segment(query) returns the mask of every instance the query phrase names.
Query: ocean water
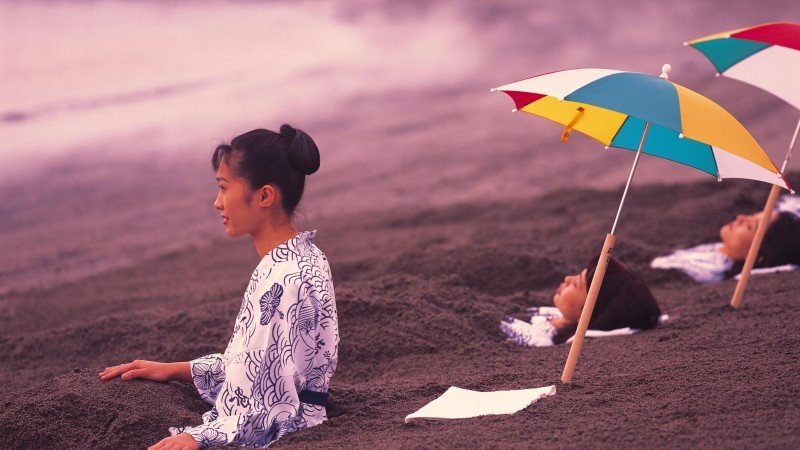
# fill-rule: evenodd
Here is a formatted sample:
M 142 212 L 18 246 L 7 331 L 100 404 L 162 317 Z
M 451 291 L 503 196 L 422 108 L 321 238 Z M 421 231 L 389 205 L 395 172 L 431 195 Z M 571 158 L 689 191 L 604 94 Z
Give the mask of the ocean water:
M 103 151 L 134 152 L 143 135 L 163 148 L 179 149 L 229 137 L 238 131 L 259 126 L 276 127 L 282 120 L 309 123 L 342 118 L 347 103 L 411 87 L 442 88 L 463 83 L 480 67 L 481 49 L 466 45 L 471 30 L 459 17 L 456 4 L 411 9 L 364 5 L 363 10 L 350 11 L 350 1 L 337 5 L 326 2 L 52 1 L 0 2 L 0 155 L 6 162 L 28 166 L 113 141 L 114 147 Z
M 409 159 L 448 158 L 491 145 L 506 146 L 559 132 L 537 119 L 510 117 L 511 103 L 500 94 L 489 95 L 488 88 L 538 73 L 570 67 L 604 67 L 658 73 L 663 62 L 674 65 L 674 78 L 716 94 L 740 88 L 734 84 L 714 83 L 710 66 L 696 53 L 680 46 L 684 40 L 717 31 L 769 20 L 790 20 L 800 12 L 795 2 L 777 1 L 764 4 L 719 1 L 663 2 L 520 1 L 475 2 L 305 1 L 90 1 L 0 1 L 0 159 L 0 177 L 34 169 L 77 153 L 130 156 L 154 147 L 175 152 L 207 147 L 255 126 L 274 128 L 286 120 L 307 127 L 329 146 L 330 166 L 346 167 L 355 157 L 370 164 L 401 164 Z M 744 105 L 728 99 L 741 116 L 774 104 L 756 95 Z M 373 146 L 380 146 L 384 155 L 374 159 Z M 780 142 L 773 132 L 763 131 L 764 137 Z M 437 146 L 423 153 L 413 148 Z

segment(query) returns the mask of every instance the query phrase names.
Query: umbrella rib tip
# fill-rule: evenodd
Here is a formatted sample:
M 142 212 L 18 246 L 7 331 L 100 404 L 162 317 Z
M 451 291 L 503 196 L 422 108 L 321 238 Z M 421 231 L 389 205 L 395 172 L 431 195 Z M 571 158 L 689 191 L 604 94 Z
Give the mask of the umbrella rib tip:
M 513 113 L 517 112 L 519 110 L 516 108 L 514 108 L 510 111 Z
M 497 90 L 497 88 L 492 88 L 491 87 L 490 92 L 496 92 Z

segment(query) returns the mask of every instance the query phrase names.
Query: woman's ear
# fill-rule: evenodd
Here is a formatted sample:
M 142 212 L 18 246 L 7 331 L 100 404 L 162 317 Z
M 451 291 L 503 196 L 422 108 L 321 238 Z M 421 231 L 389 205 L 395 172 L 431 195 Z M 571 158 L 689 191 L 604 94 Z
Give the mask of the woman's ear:
M 265 185 L 258 191 L 259 199 L 258 198 L 260 207 L 268 208 L 274 204 L 277 198 L 277 190 L 273 186 L 269 185 Z

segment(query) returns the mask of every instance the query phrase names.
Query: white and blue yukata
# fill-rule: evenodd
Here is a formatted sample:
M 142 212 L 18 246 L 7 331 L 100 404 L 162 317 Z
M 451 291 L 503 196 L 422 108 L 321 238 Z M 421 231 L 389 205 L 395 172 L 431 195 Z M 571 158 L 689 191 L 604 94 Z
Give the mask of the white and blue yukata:
M 532 315 L 531 320 L 527 322 L 512 317 L 508 317 L 499 324 L 500 330 L 505 334 L 508 341 L 521 345 L 535 347 L 554 346 L 554 340 L 558 333 L 557 329 L 551 324 L 550 320 L 562 317 L 561 311 L 554 307 L 528 308 Z
M 687 249 L 679 249 L 668 255 L 654 258 L 649 267 L 656 269 L 676 269 L 683 272 L 697 282 L 709 284 L 724 281 L 725 274 L 734 264 L 733 260 L 719 250 L 723 243 L 717 242 L 708 244 L 703 244 Z
M 678 249 L 669 255 L 657 257 L 651 262 L 650 267 L 657 269 L 676 269 L 682 271 L 697 282 L 709 284 L 724 281 L 725 273 L 733 267 L 734 261 L 726 255 L 719 251 L 722 245 L 721 241 L 716 243 L 704 244 L 685 249 Z M 777 203 L 775 209 L 780 212 L 788 212 L 800 216 L 800 198 L 795 196 L 783 195 Z M 769 272 L 767 269 L 761 272 Z
M 230 444 L 253 448 L 268 446 L 287 433 L 320 424 L 327 419 L 325 406 L 330 379 L 336 368 L 339 337 L 334 292 L 329 265 L 325 256 L 312 242 L 315 235 L 314 231 L 301 233 L 267 253 L 253 272 L 235 323 L 232 336 L 224 353 L 207 355 L 190 362 L 193 381 L 203 400 L 213 405 L 212 409 L 203 415 L 203 424 L 196 426 L 170 428 L 170 434 L 189 433 L 202 448 Z

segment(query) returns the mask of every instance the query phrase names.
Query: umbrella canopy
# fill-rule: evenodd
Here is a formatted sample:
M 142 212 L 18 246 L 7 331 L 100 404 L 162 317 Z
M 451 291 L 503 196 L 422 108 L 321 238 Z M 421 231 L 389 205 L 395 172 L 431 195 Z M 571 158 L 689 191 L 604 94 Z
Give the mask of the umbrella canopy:
M 564 125 L 568 131 L 575 129 L 611 147 L 636 151 L 642 143 L 642 152 L 693 167 L 718 178 L 741 178 L 757 180 L 788 188 L 788 183 L 750 133 L 727 111 L 709 99 L 691 90 L 663 78 L 640 73 L 591 68 L 566 70 L 546 74 L 498 87 L 493 91 L 503 91 L 514 100 L 517 110 L 537 115 Z M 648 122 L 649 132 L 644 142 L 640 142 Z
M 780 23 L 768 23 L 715 34 L 684 43 L 703 53 L 716 68 L 717 74 L 739 80 L 758 87 L 784 100 L 796 108 L 800 110 L 800 24 L 782 22 Z

